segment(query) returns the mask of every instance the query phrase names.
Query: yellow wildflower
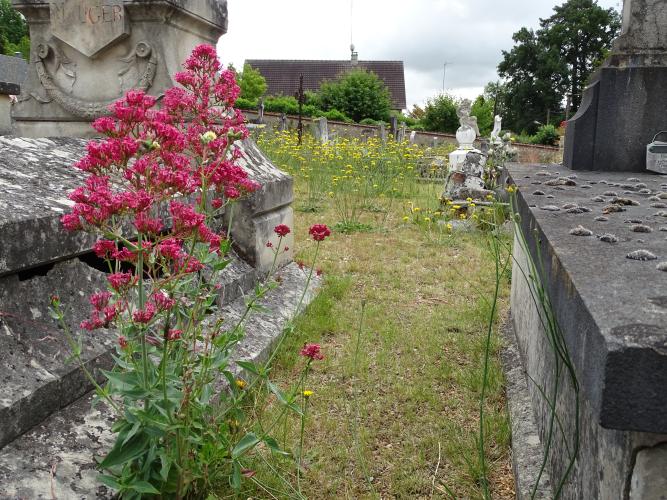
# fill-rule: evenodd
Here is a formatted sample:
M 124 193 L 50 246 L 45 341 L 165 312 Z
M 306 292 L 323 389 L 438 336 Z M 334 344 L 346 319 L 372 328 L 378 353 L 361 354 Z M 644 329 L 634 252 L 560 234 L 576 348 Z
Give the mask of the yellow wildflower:
M 306 398 L 308 398 L 313 395 L 313 391 L 311 390 L 304 390 L 303 392 L 303 396 Z

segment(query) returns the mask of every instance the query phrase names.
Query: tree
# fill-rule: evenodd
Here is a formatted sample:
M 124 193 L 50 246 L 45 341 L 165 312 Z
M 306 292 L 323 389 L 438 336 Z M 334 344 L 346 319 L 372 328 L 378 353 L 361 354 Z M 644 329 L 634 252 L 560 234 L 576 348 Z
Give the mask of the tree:
M 563 76 L 567 70 L 556 50 L 549 50 L 535 32 L 526 28 L 523 28 L 512 36 L 517 45 L 509 52 L 503 51 L 504 59 L 498 67 L 500 76 L 507 79 L 502 101 L 505 108 L 504 121 L 505 127 L 517 131 L 526 131 L 532 134 L 545 118 L 548 110 L 560 109 L 565 91 Z
M 243 66 L 243 71 L 241 74 L 237 74 L 237 78 L 241 91 L 240 97 L 251 101 L 255 100 L 262 96 L 267 90 L 267 84 L 265 79 L 258 70 L 256 70 L 247 63 Z
M 547 46 L 558 49 L 561 58 L 567 66 L 567 71 L 563 78 L 564 82 L 572 96 L 572 106 L 575 111 L 579 107 L 582 90 L 588 77 L 603 58 L 620 28 L 620 19 L 617 12 L 613 8 L 603 9 L 593 0 L 568 0 L 564 5 L 554 7 L 554 15 L 540 22 L 542 28 L 540 31 Z
M 9 0 L 0 0 L 0 52 L 7 55 L 14 55 L 15 52 L 21 52 L 25 59 L 29 59 L 29 50 L 30 46 L 28 26 L 23 16 L 13 8 Z
M 319 100 L 323 110 L 327 111 L 336 109 L 357 122 L 367 118 L 375 120 L 387 120 L 391 107 L 391 100 L 389 92 L 384 83 L 376 74 L 362 70 L 354 70 L 341 76 L 338 80 L 323 83 L 320 87 Z
M 459 121 L 456 110 L 457 102 L 453 97 L 446 94 L 441 94 L 433 98 L 427 100 L 421 121 L 426 131 L 454 133 L 459 126 Z
M 482 136 L 488 136 L 493 128 L 494 122 L 494 101 L 485 97 L 484 95 L 480 95 L 474 101 L 471 108 L 471 115 L 476 116 L 479 130 Z
M 581 101 L 582 90 L 597 61 L 601 61 L 620 27 L 619 17 L 614 9 L 603 9 L 593 0 L 569 0 L 562 5 L 554 8 L 554 13 L 550 18 L 540 20 L 540 28 L 536 31 L 524 28 L 513 34 L 515 45 L 510 52 L 503 51 L 503 60 L 498 67 L 499 75 L 506 79 L 502 101 L 505 111 L 503 116 L 506 126 L 517 131 L 525 130 L 532 134 L 546 120 L 547 114 L 561 111 L 567 92 L 572 94 L 572 110 L 576 111 Z

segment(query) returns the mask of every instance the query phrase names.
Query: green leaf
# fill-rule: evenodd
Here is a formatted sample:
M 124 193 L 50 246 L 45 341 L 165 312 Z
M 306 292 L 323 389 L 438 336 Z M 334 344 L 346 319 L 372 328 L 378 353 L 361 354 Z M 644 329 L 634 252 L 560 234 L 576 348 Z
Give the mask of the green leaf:
M 280 402 L 286 406 L 291 409 L 296 413 L 300 415 L 302 414 L 302 410 L 293 402 L 287 399 L 284 393 L 272 382 L 267 380 L 267 385 L 271 392 L 275 394 Z
M 253 374 L 260 375 L 260 371 L 256 364 L 250 361 L 237 361 L 236 364 L 242 368 Z
M 253 433 L 248 433 L 240 440 L 232 451 L 232 458 L 236 459 L 257 445 L 261 440 Z
M 166 482 L 168 478 L 170 469 L 172 465 L 172 461 L 171 458 L 167 456 L 166 451 L 162 450 L 159 453 L 161 464 L 160 475 L 164 482 Z
M 127 390 L 140 385 L 138 377 L 136 372 L 122 373 L 108 371 L 102 370 L 102 372 L 112 385 L 117 388 Z
M 107 475 L 100 474 L 97 479 L 103 484 L 117 491 L 121 490 L 122 486 L 121 485 L 114 477 Z
M 233 470 L 232 474 L 230 478 L 230 485 L 234 490 L 239 491 L 241 487 L 241 471 L 240 466 L 235 460 L 233 463 Z
M 135 436 L 126 443 L 121 445 L 120 441 L 116 441 L 115 445 L 106 457 L 100 462 L 100 467 L 107 469 L 114 466 L 123 464 L 132 460 L 142 455 L 147 451 L 149 442 L 148 437 L 143 434 L 140 434 Z
M 153 485 L 145 481 L 140 480 L 136 480 L 131 483 L 127 488 L 136 491 L 140 493 L 156 494 L 160 495 L 160 491 L 156 489 Z
M 265 437 L 264 441 L 270 449 L 274 452 L 285 456 L 290 456 L 291 454 L 290 453 L 286 451 L 281 449 L 278 443 L 274 438 L 270 437 Z

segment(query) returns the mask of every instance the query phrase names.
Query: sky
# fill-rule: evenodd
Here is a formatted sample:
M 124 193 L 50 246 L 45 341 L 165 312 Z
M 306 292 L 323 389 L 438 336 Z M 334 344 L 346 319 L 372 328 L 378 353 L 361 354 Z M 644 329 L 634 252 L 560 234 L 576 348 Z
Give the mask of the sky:
M 474 98 L 481 93 L 486 82 L 497 80 L 496 68 L 502 57 L 502 50 L 510 50 L 513 45 L 512 34 L 524 26 L 539 28 L 539 19 L 549 17 L 554 7 L 565 0 L 262 0 L 228 0 L 229 20 L 228 33 L 219 40 L 218 49 L 222 61 L 241 69 L 245 59 L 349 59 L 351 38 L 361 60 L 403 60 L 404 65 L 408 106 L 420 105 L 443 90 L 443 72 L 445 77 L 445 91 L 458 97 Z M 600 7 L 621 9 L 623 0 L 597 0 Z

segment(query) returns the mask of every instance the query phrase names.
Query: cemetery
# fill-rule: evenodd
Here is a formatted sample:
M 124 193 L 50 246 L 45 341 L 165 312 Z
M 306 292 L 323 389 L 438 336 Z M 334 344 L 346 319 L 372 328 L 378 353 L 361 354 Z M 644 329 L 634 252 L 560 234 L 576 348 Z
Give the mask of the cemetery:
M 0 416 L 0 499 L 267 498 L 371 498 L 664 499 L 667 491 L 667 145 L 661 132 L 667 128 L 667 0 L 623 0 L 618 35 L 582 89 L 578 109 L 566 119 L 560 147 L 519 144 L 504 126 L 501 110 L 486 129 L 472 99 L 456 100 L 456 133 L 425 131 L 392 113 L 389 123 L 350 123 L 302 113 L 306 98 L 303 74 L 293 76 L 298 114 L 266 113 L 261 98 L 256 111 L 241 112 L 234 104 L 243 96 L 237 72 L 222 65 L 215 45 L 235 21 L 225 0 L 10 0 L 29 27 L 29 58 L 0 54 Z

